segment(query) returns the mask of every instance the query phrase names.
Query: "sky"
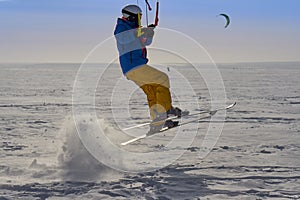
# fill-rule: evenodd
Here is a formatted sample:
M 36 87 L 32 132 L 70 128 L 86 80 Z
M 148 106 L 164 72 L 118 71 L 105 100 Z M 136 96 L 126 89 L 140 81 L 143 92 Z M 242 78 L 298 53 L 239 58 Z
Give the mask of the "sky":
M 188 0 L 184 1 L 174 0 L 160 0 L 160 15 L 159 28 L 165 28 L 181 32 L 201 44 L 213 59 L 217 62 L 257 62 L 280 61 L 300 61 L 300 14 L 299 10 L 300 6 L 299 0 L 204 0 Z M 33 63 L 70 62 L 82 62 L 93 48 L 103 41 L 112 36 L 117 18 L 121 16 L 121 8 L 128 4 L 138 4 L 143 10 L 143 25 L 146 25 L 144 0 L 0 0 L 0 62 L 29 62 Z M 225 19 L 219 16 L 220 12 L 230 15 L 231 23 L 225 30 Z M 186 53 L 192 53 L 188 46 L 184 47 L 184 44 L 177 44 L 175 39 L 170 44 L 185 49 Z M 149 15 L 149 22 L 153 23 L 155 11 L 151 11 Z M 148 0 L 155 10 L 156 0 Z M 153 39 L 159 39 L 159 31 Z M 117 51 L 114 47 L 108 51 Z

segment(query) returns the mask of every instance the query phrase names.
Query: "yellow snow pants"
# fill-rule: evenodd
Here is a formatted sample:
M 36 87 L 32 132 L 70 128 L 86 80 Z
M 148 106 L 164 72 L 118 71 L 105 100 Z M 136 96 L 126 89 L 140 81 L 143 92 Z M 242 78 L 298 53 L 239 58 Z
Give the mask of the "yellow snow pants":
M 167 111 L 171 108 L 172 101 L 171 100 L 171 96 L 169 88 L 170 88 L 170 83 L 167 74 L 156 69 L 148 65 L 143 65 L 126 73 L 126 77 L 130 80 L 136 83 L 144 92 L 147 96 L 148 103 L 150 110 L 150 115 L 152 120 L 156 118 L 157 114 L 163 113 Z

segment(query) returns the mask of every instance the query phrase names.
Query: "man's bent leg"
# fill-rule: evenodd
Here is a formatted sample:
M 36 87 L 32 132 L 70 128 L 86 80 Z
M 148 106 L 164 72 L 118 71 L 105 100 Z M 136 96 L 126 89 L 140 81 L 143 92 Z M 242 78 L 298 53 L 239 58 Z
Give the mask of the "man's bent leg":
M 148 103 L 150 114 L 150 116 L 152 120 L 156 118 L 156 115 L 154 109 L 156 108 L 154 108 L 156 104 L 157 101 L 156 96 L 156 86 L 155 86 L 148 84 L 146 85 L 144 85 L 140 87 L 143 90 L 147 97 Z
M 144 65 L 133 70 L 128 72 L 126 75 L 128 79 L 134 81 L 137 85 L 141 87 L 147 96 L 148 102 L 150 109 L 151 120 L 153 120 L 160 114 L 164 113 L 170 109 L 172 102 L 169 87 L 170 87 L 168 75 L 148 65 Z

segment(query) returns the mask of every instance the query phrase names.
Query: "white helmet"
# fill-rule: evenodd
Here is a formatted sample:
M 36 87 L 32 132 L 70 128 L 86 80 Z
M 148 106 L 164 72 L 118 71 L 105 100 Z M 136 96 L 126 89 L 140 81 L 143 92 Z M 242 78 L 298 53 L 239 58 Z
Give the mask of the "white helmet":
M 122 11 L 123 17 L 127 18 L 131 16 L 135 16 L 138 15 L 139 12 L 141 15 L 142 11 L 141 8 L 139 6 L 135 5 L 128 5 L 126 6 L 122 9 Z

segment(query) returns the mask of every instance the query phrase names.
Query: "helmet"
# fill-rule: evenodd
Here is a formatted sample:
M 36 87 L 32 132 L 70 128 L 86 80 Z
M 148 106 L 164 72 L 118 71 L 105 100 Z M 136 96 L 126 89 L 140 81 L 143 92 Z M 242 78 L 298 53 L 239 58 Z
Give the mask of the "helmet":
M 137 13 L 142 13 L 142 11 L 140 7 L 136 5 L 129 5 L 125 6 L 122 10 L 123 17 L 127 18 L 131 16 L 137 17 L 136 16 L 139 14 Z

